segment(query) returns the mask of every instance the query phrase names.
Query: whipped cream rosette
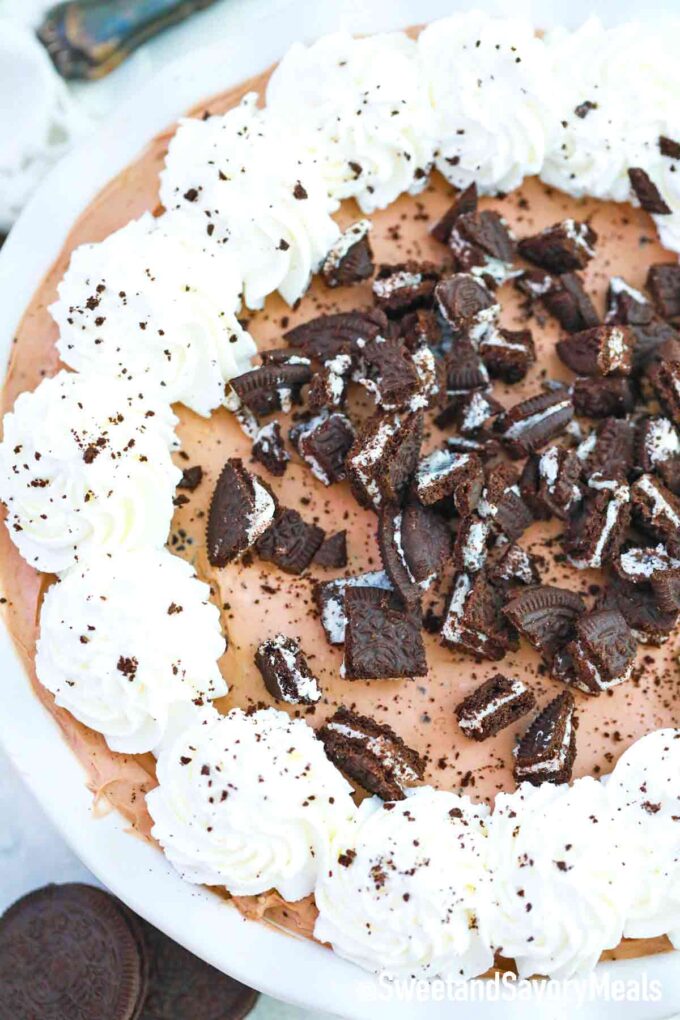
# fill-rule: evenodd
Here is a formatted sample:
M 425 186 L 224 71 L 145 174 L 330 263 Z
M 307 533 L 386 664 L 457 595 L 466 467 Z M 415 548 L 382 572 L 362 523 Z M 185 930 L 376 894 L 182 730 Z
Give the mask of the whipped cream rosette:
M 314 934 L 317 939 L 330 943 L 337 954 L 369 970 L 384 973 L 393 978 L 426 978 L 465 979 L 485 972 L 493 964 L 493 953 L 477 925 L 478 914 L 488 893 L 488 876 L 484 863 L 486 806 L 473 804 L 468 798 L 422 786 L 408 792 L 405 800 L 388 804 L 376 797 L 362 802 L 355 821 L 339 831 L 334 839 L 328 865 L 321 873 L 314 893 L 319 912 Z
M 82 245 L 73 252 L 69 266 L 58 287 L 59 300 L 49 308 L 61 332 L 56 346 L 63 361 L 77 371 L 110 374 L 140 386 L 160 385 L 162 398 L 171 403 L 180 402 L 205 417 L 223 402 L 225 382 L 249 369 L 256 344 L 234 316 L 240 304 L 240 278 L 236 264 L 192 232 L 183 214 L 168 214 L 155 220 L 148 212 L 98 243 Z
M 502 956 L 515 959 L 520 977 L 539 975 L 566 979 L 591 971 L 604 950 L 617 946 L 621 940 L 630 898 L 630 881 L 624 829 L 618 826 L 602 784 L 589 777 L 576 780 L 572 786 L 544 783 L 537 787 L 524 783 L 511 794 L 499 793 L 489 827 L 489 866 L 493 876 L 493 895 L 489 914 L 483 918 L 482 928 Z
M 481 193 L 505 192 L 517 187 L 524 177 L 540 171 L 556 126 L 555 104 L 560 85 L 553 75 L 545 45 L 528 22 L 520 19 L 491 17 L 482 10 L 456 14 L 428 25 L 419 36 L 418 43 L 422 77 L 426 85 L 435 123 L 437 169 L 456 187 L 465 187 L 475 181 Z
M 177 420 L 167 404 L 117 380 L 63 371 L 41 382 L 34 392 L 23 392 L 4 419 L 4 436 L 0 448 L 0 499 L 7 505 L 9 534 L 28 564 L 46 573 L 61 573 L 96 551 L 114 551 L 164 545 L 172 516 L 174 491 L 182 472 L 171 462 L 170 449 L 176 442 L 173 430 Z
M 272 74 L 267 90 L 267 109 L 291 131 L 299 132 L 299 142 L 317 161 L 331 196 L 336 199 L 355 198 L 363 211 L 370 212 L 388 205 L 404 192 L 416 194 L 426 186 L 433 157 L 433 120 L 419 68 L 416 43 L 403 33 L 389 33 L 354 39 L 347 32 L 340 32 L 320 38 L 311 45 L 294 44 Z
M 237 709 L 222 716 L 212 710 L 204 713 L 200 721 L 183 732 L 174 744 L 164 746 L 158 760 L 158 787 L 147 795 L 147 804 L 154 822 L 153 834 L 178 872 L 191 882 L 222 886 L 235 895 L 254 895 L 274 888 L 288 901 L 297 901 L 312 892 L 330 843 L 338 828 L 352 818 L 356 810 L 351 797 L 351 787 L 326 757 L 322 744 L 308 725 L 272 708 L 249 714 Z
M 243 284 L 244 301 L 251 308 L 260 308 L 268 294 L 278 290 L 290 305 L 300 298 L 338 237 L 340 229 L 329 214 L 335 206 L 328 198 L 318 167 L 298 146 L 289 129 L 257 106 L 257 94 L 248 93 L 236 109 L 204 119 L 183 119 L 170 143 L 160 182 L 160 198 L 167 210 L 183 210 L 202 244 L 209 240 L 237 261 Z
M 632 901 L 627 914 L 624 934 L 631 938 L 650 938 L 667 933 L 676 947 L 680 949 L 680 729 L 659 729 L 640 739 L 624 753 L 606 782 L 606 791 L 618 816 L 626 831 L 629 862 L 627 871 L 632 893 Z
M 42 605 L 35 668 L 40 682 L 55 695 L 56 702 L 80 721 L 103 734 L 113 751 L 135 754 L 152 751 L 164 737 L 175 710 L 184 704 L 206 702 L 228 692 L 216 661 L 226 651 L 217 607 L 210 602 L 210 588 L 198 579 L 188 563 L 163 549 L 95 555 L 83 566 L 76 566 L 48 590 Z

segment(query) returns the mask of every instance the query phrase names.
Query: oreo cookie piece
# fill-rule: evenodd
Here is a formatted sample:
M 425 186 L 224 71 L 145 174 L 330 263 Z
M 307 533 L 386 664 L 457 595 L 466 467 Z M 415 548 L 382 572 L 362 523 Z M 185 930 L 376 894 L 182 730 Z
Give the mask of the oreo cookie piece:
M 23 897 L 7 910 L 0 921 L 0 1016 L 9 1020 L 64 1020 L 77 1016 L 79 1020 L 138 1020 L 147 990 L 148 957 L 134 916 L 103 890 L 80 884 L 48 885 Z
M 151 962 L 149 990 L 140 1020 L 243 1020 L 252 1010 L 258 999 L 258 992 L 205 963 L 159 931 L 140 919 L 144 940 L 148 948 Z
M 577 721 L 573 696 L 569 691 L 564 691 L 546 706 L 533 721 L 525 732 L 515 750 L 514 776 L 517 783 L 527 782 L 537 786 L 544 782 L 551 782 L 557 784 L 568 783 L 571 779 L 576 750 L 576 735 Z
M 258 429 L 253 442 L 252 451 L 253 458 L 260 463 L 272 474 L 277 477 L 284 476 L 290 456 L 285 447 L 279 421 L 273 421 Z
M 674 611 L 669 612 L 661 609 L 651 585 L 630 583 L 613 574 L 609 583 L 598 600 L 597 606 L 618 609 L 626 620 L 636 640 L 641 643 L 659 646 L 666 642 L 678 623 L 678 613 Z
M 347 552 L 347 534 L 345 529 L 336 533 L 323 541 L 314 557 L 314 563 L 322 567 L 335 569 L 345 567 L 348 561 Z
M 468 392 L 488 388 L 490 379 L 489 373 L 476 347 L 467 339 L 460 339 L 453 342 L 443 359 L 446 391 L 449 396 L 457 397 Z M 439 418 L 444 422 L 440 427 L 446 427 L 452 420 L 446 420 L 446 409 Z M 455 412 L 456 403 L 451 406 Z
M 581 278 L 575 273 L 570 272 L 554 277 L 550 287 L 542 297 L 542 302 L 546 309 L 560 324 L 567 333 L 576 333 L 599 325 L 599 316 L 591 300 L 585 290 Z
M 277 511 L 277 501 L 269 486 L 257 476 L 250 473 L 239 458 L 230 458 L 225 464 L 215 487 L 209 509 L 206 539 L 208 559 L 212 566 L 220 568 L 235 560 L 252 547 L 271 525 Z
M 345 608 L 345 597 L 348 590 L 357 587 L 380 591 L 394 592 L 392 583 L 385 571 L 371 571 L 363 574 L 317 583 L 313 591 L 314 598 L 328 642 L 332 645 L 344 645 L 347 620 Z
M 330 250 L 321 267 L 321 274 L 327 286 L 334 288 L 340 286 L 347 286 L 370 278 L 375 270 L 369 237 L 371 222 L 367 219 L 363 219 L 351 225 L 344 231 Z
M 315 524 L 308 524 L 295 509 L 285 508 L 277 516 L 273 523 L 257 541 L 255 545 L 258 556 L 265 561 L 273 563 L 285 572 L 292 574 L 301 574 L 307 569 L 325 538 L 325 532 Z
M 445 213 L 430 229 L 431 236 L 443 244 L 448 244 L 449 238 L 455 222 L 461 215 L 475 213 L 478 207 L 478 194 L 476 184 L 473 182 L 459 194 L 456 200 Z
M 345 459 L 355 438 L 355 433 L 351 421 L 341 412 L 323 412 L 311 420 L 294 426 L 290 433 L 290 438 L 302 459 L 307 463 L 315 477 L 326 486 L 345 478 Z
M 328 408 L 332 409 L 341 408 L 345 402 L 352 369 L 352 359 L 350 355 L 345 353 L 339 353 L 325 363 L 322 369 L 314 374 L 307 393 L 307 405 L 310 411 L 315 412 Z
M 628 624 L 619 609 L 601 608 L 584 614 L 576 621 L 574 638 L 561 653 L 561 660 L 556 663 L 558 677 L 588 694 L 597 695 L 627 681 L 631 676 L 636 654 L 637 644 Z
M 651 472 L 660 465 L 676 458 L 680 457 L 680 437 L 674 425 L 668 418 L 661 416 L 649 416 L 638 421 L 635 433 L 635 463 L 646 473 Z
M 649 474 L 644 474 L 631 486 L 631 498 L 634 517 L 640 528 L 656 539 L 666 543 L 673 552 L 680 549 L 680 499 L 664 486 L 660 480 Z
M 583 480 L 588 483 L 610 480 L 622 482 L 626 481 L 633 468 L 634 462 L 634 429 L 631 422 L 614 418 L 606 418 L 580 443 L 575 452 L 582 467 Z
M 660 315 L 665 319 L 673 319 L 680 318 L 680 265 L 676 262 L 656 264 L 649 268 L 646 281 L 646 286 Z
M 536 585 L 540 583 L 540 576 L 535 559 L 530 553 L 517 544 L 506 540 L 497 543 L 490 553 L 487 563 L 487 574 L 490 581 L 496 586 L 507 587 L 515 584 L 528 585 Z
M 399 505 L 390 503 L 382 507 L 379 519 L 378 534 L 378 543 L 384 568 L 395 589 L 407 605 L 417 606 L 423 593 L 432 586 L 451 554 L 451 535 L 447 522 L 437 514 L 418 503 L 407 503 L 403 510 Z
M 442 345 L 443 333 L 440 320 L 432 309 L 417 309 L 404 315 L 399 321 L 399 335 L 409 350 L 414 351 L 424 346 L 428 347 L 433 350 L 437 350 Z
M 538 585 L 514 592 L 504 605 L 503 612 L 512 625 L 547 661 L 551 662 L 557 651 L 566 645 L 573 636 L 577 619 L 585 612 L 585 604 L 577 593 L 551 585 Z
M 456 424 L 460 433 L 464 436 L 470 435 L 474 436 L 489 428 L 497 416 L 503 412 L 503 406 L 489 393 L 481 390 L 477 390 L 459 397 L 456 408 Z
M 578 569 L 599 568 L 616 558 L 622 544 L 631 518 L 631 491 L 626 483 L 606 483 L 592 495 L 585 498 L 578 511 L 572 518 L 565 533 L 563 545 L 571 564 Z
M 605 319 L 607 324 L 636 325 L 647 325 L 655 316 L 654 308 L 647 298 L 638 290 L 629 285 L 622 277 L 616 276 L 610 279 L 607 294 L 607 311 Z
M 518 484 L 517 472 L 513 465 L 502 461 L 486 469 L 485 486 L 476 507 L 477 514 L 489 522 L 495 533 L 499 533 L 512 540 L 518 539 L 533 521 L 533 515 L 521 496 Z
M 496 211 L 487 211 L 464 213 L 455 219 L 448 240 L 448 246 L 455 256 L 458 272 L 468 272 L 481 278 L 489 286 L 493 288 L 500 285 L 512 276 L 516 250 L 515 240 L 504 218 Z
M 342 675 L 348 679 L 389 679 L 418 677 L 427 675 L 427 665 L 419 617 L 406 610 L 396 608 L 390 593 L 378 592 L 376 598 L 374 590 L 351 586 L 345 593 L 345 610 L 347 620 L 345 638 L 345 652 Z
M 177 488 L 193 492 L 198 488 L 203 478 L 203 468 L 199 465 L 195 465 L 184 469 L 180 480 L 177 484 Z
M 373 283 L 373 294 L 376 304 L 389 316 L 397 317 L 418 307 L 431 305 L 435 287 L 441 275 L 434 263 L 409 260 L 402 263 L 380 266 Z
M 503 443 L 511 457 L 520 458 L 528 455 L 539 449 L 562 432 L 573 418 L 574 412 L 574 405 L 568 392 L 562 388 L 552 392 L 542 393 L 524 400 L 512 406 L 496 420 L 496 429 L 499 433 Z
M 629 376 L 632 370 L 635 339 L 631 329 L 626 326 L 609 324 L 594 327 L 579 333 L 574 333 L 558 342 L 556 349 L 561 360 L 578 375 L 587 376 Z
M 667 548 L 662 542 L 655 547 L 630 547 L 620 554 L 613 564 L 617 574 L 625 581 L 635 584 L 648 583 L 655 579 L 659 579 L 665 574 L 680 567 L 680 561 L 670 554 Z
M 353 377 L 373 395 L 376 405 L 385 411 L 396 410 L 407 407 L 420 388 L 420 380 L 413 359 L 413 355 L 400 338 L 387 338 L 379 337 L 362 347 L 360 367 Z
M 566 520 L 571 516 L 582 500 L 583 492 L 580 480 L 582 466 L 576 452 L 552 444 L 540 454 L 535 454 L 526 461 L 520 480 L 520 491 L 524 501 L 530 508 L 537 519 L 548 519 L 553 516 Z
M 651 214 L 660 215 L 669 215 L 673 212 L 663 198 L 657 186 L 643 168 L 628 168 L 628 175 L 632 189 L 642 209 Z
M 675 424 L 680 428 L 680 360 L 659 360 L 647 367 L 646 378 L 650 384 L 662 408 Z
M 484 484 L 484 474 L 481 459 L 475 453 L 458 453 L 448 450 L 437 449 L 418 462 L 415 475 L 415 493 L 419 501 L 426 506 L 435 505 L 450 497 L 458 513 L 462 515 L 470 514 L 477 504 L 481 495 Z
M 437 285 L 434 292 L 435 301 L 441 314 L 449 325 L 455 337 L 462 337 L 477 345 L 490 327 L 496 323 L 500 315 L 500 306 L 492 293 L 482 280 L 470 273 L 458 273 L 442 279 Z
M 520 330 L 514 331 L 495 327 L 488 330 L 480 342 L 479 352 L 491 377 L 512 384 L 519 382 L 525 377 L 530 367 L 536 361 L 535 349 L 532 335 L 529 330 Z
M 456 706 L 455 713 L 460 727 L 465 735 L 476 741 L 483 741 L 496 734 L 520 718 L 535 707 L 535 698 L 532 691 L 520 680 L 507 677 L 498 672 L 479 686 Z
M 281 633 L 260 643 L 255 656 L 255 663 L 262 676 L 266 689 L 276 700 L 292 704 L 312 705 L 318 702 L 322 695 L 318 680 L 310 670 L 305 656 L 296 640 Z
M 293 328 L 284 334 L 287 343 L 294 348 L 298 348 L 307 356 L 324 364 L 338 354 L 345 353 L 355 356 L 358 341 L 367 342 L 379 335 L 385 335 L 389 330 L 387 318 L 380 309 L 368 309 L 322 315 Z
M 462 518 L 456 533 L 453 555 L 454 564 L 457 570 L 472 575 L 476 573 L 485 566 L 488 556 L 491 534 L 491 524 L 475 514 Z
M 288 413 L 294 404 L 299 404 L 301 389 L 312 377 L 311 361 L 308 357 L 290 352 L 280 351 L 267 361 L 266 353 L 261 356 L 265 361 L 262 365 L 231 379 L 226 386 L 225 406 L 234 413 L 248 436 L 254 438 L 260 419 L 281 411 Z
M 423 417 L 422 412 L 404 414 L 377 415 L 367 420 L 359 431 L 345 461 L 346 472 L 354 495 L 361 506 L 370 509 L 378 509 L 384 501 L 401 502 L 414 475 L 420 452 L 423 429 Z
M 635 406 L 634 392 L 628 379 L 620 377 L 580 377 L 574 380 L 571 394 L 575 413 L 580 416 L 595 418 L 620 417 L 632 412 Z
M 381 723 L 341 706 L 316 733 L 323 743 L 327 756 L 340 770 L 370 793 L 390 802 L 404 799 L 406 788 L 423 779 L 425 763 L 417 751 L 407 746 L 389 725 Z
M 447 647 L 461 649 L 478 656 L 496 661 L 502 659 L 508 650 L 517 648 L 517 639 L 514 631 L 502 614 L 502 596 L 499 590 L 490 584 L 483 569 L 473 576 L 463 572 L 457 575 L 449 599 L 440 633 L 441 643 Z
M 519 240 L 518 249 L 521 256 L 531 262 L 552 273 L 561 274 L 584 268 L 595 254 L 594 247 L 597 241 L 597 233 L 586 223 L 568 219 L 542 230 L 538 234 Z

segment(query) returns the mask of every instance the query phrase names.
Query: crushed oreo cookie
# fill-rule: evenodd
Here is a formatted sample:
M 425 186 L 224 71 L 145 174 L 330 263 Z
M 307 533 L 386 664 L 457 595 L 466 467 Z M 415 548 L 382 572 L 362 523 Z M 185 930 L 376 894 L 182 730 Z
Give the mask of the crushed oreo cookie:
M 554 274 L 562 274 L 584 268 L 594 255 L 597 234 L 589 224 L 567 219 L 542 230 L 538 234 L 519 240 L 518 249 L 521 256 L 536 265 Z
M 287 573 L 301 574 L 308 568 L 325 537 L 325 533 L 318 525 L 306 523 L 296 509 L 285 508 L 277 516 L 273 523 L 255 543 L 256 550 L 260 558 L 275 565 Z
M 576 750 L 576 738 L 577 720 L 574 700 L 569 690 L 560 694 L 541 711 L 525 732 L 515 750 L 514 775 L 517 783 L 528 782 L 537 786 L 544 782 L 551 782 L 557 784 L 568 783 L 571 779 Z
M 277 501 L 269 487 L 259 478 L 249 472 L 239 458 L 231 458 L 226 462 L 215 487 L 209 509 L 206 540 L 209 563 L 215 567 L 223 567 L 235 560 L 252 547 L 271 525 L 277 512 Z
M 427 675 L 427 665 L 419 615 L 415 615 L 407 609 L 396 608 L 390 593 L 359 587 L 348 587 L 345 593 L 346 630 L 345 635 L 345 653 L 342 673 L 348 679 L 382 679 L 418 677 Z
M 371 225 L 369 220 L 363 219 L 349 226 L 341 235 L 329 252 L 321 267 L 321 274 L 328 287 L 348 286 L 367 279 L 373 275 L 374 269 L 373 257 L 369 237 Z
M 286 450 L 279 421 L 272 421 L 261 427 L 255 435 L 252 448 L 252 455 L 255 460 L 260 463 L 273 475 L 277 477 L 284 476 L 291 455 Z
M 255 657 L 255 663 L 262 676 L 266 689 L 276 700 L 291 704 L 314 705 L 321 699 L 322 693 L 317 679 L 310 670 L 305 656 L 296 640 L 281 633 L 259 644 Z
M 455 713 L 460 727 L 467 737 L 477 741 L 483 741 L 496 734 L 523 716 L 535 707 L 535 698 L 532 691 L 519 679 L 509 678 L 498 672 L 479 686 L 456 706 Z

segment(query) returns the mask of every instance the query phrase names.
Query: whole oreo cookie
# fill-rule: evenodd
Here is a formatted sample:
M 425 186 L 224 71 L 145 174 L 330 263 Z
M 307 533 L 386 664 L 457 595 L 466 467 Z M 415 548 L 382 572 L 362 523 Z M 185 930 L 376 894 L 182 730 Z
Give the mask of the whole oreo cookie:
M 0 921 L 0 1019 L 5 1020 L 119 1020 L 138 1020 L 146 993 L 147 963 L 138 923 L 108 894 L 96 888 L 78 884 L 48 886 L 24 897 L 7 910 Z

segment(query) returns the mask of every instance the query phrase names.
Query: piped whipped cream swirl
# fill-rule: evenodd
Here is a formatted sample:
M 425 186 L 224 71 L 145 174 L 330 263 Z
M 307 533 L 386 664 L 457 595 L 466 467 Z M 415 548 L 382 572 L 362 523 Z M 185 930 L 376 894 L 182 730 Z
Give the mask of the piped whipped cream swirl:
M 218 608 L 209 601 L 210 587 L 197 579 L 190 564 L 164 550 L 147 550 L 128 553 L 100 554 L 90 559 L 85 567 L 75 567 L 49 589 L 42 604 L 35 670 L 42 684 L 55 695 L 56 702 L 87 726 L 103 734 L 113 751 L 135 754 L 151 751 L 163 740 L 175 708 L 191 702 L 201 704 L 228 692 L 217 663 L 225 649 Z
M 437 169 L 456 187 L 466 187 L 474 181 L 482 193 L 506 192 L 520 185 L 524 177 L 540 171 L 556 125 L 555 103 L 559 85 L 553 74 L 544 42 L 536 36 L 530 22 L 514 18 L 496 18 L 478 10 L 453 15 L 428 25 L 419 36 L 418 43 L 421 67 L 435 121 Z
M 160 182 L 160 198 L 167 210 L 183 210 L 202 242 L 210 240 L 236 259 L 242 278 L 245 303 L 251 308 L 261 308 L 267 295 L 277 290 L 290 305 L 300 298 L 340 233 L 330 213 L 335 206 L 328 197 L 318 167 L 303 151 L 289 130 L 272 116 L 256 107 L 257 95 L 251 92 L 232 111 L 204 119 L 183 119 L 170 143 Z
M 41 382 L 35 391 L 20 394 L 12 411 L 4 416 L 4 436 L 0 448 L 0 499 L 8 506 L 8 532 L 25 560 L 37 570 L 59 574 L 96 551 L 113 551 L 162 546 L 166 540 L 173 510 L 174 489 L 182 474 L 171 461 L 170 449 L 176 442 L 173 430 L 177 420 L 168 405 L 114 379 L 63 371 Z
M 493 896 L 489 915 L 483 919 L 483 929 L 502 956 L 515 959 L 520 977 L 539 975 L 565 979 L 591 971 L 605 949 L 616 947 L 621 940 L 630 899 L 631 863 L 626 861 L 625 834 L 617 824 L 603 786 L 590 777 L 576 780 L 572 786 L 555 786 L 547 782 L 537 787 L 524 783 L 513 794 L 498 794 L 489 827 L 489 866 L 493 876 Z
M 148 213 L 95 244 L 84 244 L 74 251 L 68 268 L 58 287 L 59 300 L 49 308 L 61 331 L 56 347 L 64 363 L 79 371 L 107 373 L 143 386 L 158 385 L 169 404 L 178 401 L 205 417 L 224 401 L 224 382 L 248 370 L 257 347 L 237 320 L 241 282 L 236 264 L 212 245 L 198 242 L 184 215 L 170 213 L 156 220 Z
M 650 938 L 667 933 L 676 947 L 680 949 L 680 729 L 661 729 L 647 735 L 629 748 L 619 760 L 613 772 L 606 782 L 607 793 L 626 831 L 629 858 L 628 879 L 632 888 L 632 901 L 627 917 L 624 934 L 632 938 Z
M 249 715 L 236 708 L 223 717 L 211 710 L 160 753 L 157 770 L 159 786 L 146 797 L 154 823 L 153 834 L 181 876 L 194 883 L 223 886 L 236 895 L 254 895 L 274 888 L 288 901 L 295 901 L 311 893 L 335 831 L 355 815 L 350 786 L 326 757 L 323 746 L 306 722 L 289 718 L 284 712 L 268 708 Z
M 336 199 L 355 198 L 364 213 L 388 206 L 403 192 L 418 194 L 426 185 L 433 157 L 433 121 L 418 63 L 416 43 L 403 33 L 395 32 L 354 39 L 347 33 L 341 32 L 323 37 L 307 47 L 297 42 L 288 52 L 273 73 L 266 92 L 267 108 L 291 130 L 299 132 L 301 146 L 307 147 L 320 166 L 330 195 Z
M 333 842 L 328 866 L 322 870 L 314 893 L 319 912 L 314 934 L 319 940 L 331 943 L 336 953 L 366 969 L 397 977 L 465 979 L 485 972 L 493 963 L 493 953 L 477 927 L 478 912 L 487 893 L 487 873 L 484 865 L 486 808 L 450 793 L 423 786 L 408 792 L 405 800 L 391 804 L 374 797 L 361 803 L 355 821 L 339 831 Z

